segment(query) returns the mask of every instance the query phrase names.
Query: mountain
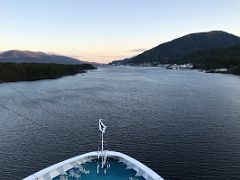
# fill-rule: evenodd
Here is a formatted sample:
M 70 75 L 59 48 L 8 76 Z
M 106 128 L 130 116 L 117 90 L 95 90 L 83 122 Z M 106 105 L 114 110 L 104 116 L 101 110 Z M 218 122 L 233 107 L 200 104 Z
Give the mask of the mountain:
M 192 63 L 194 66 L 194 68 L 203 69 L 213 69 L 224 68 L 228 68 L 230 72 L 236 73 L 240 74 L 240 45 L 228 48 L 210 49 L 212 50 L 201 51 L 193 53 L 186 57 L 181 60 L 181 63 Z
M 53 55 L 41 52 L 25 51 L 15 50 L 11 50 L 9 51 L 1 52 L 0 55 L 0 62 L 4 62 L 21 63 L 46 63 L 65 64 L 82 64 L 86 62 L 79 61 L 78 59 L 76 59 L 70 57 L 58 55 Z
M 174 64 L 179 62 L 179 60 L 195 52 L 217 48 L 225 48 L 233 46 L 240 45 L 240 37 L 221 31 L 212 31 L 210 32 L 205 32 L 189 34 L 184 36 L 165 43 L 161 44 L 134 57 L 120 61 L 113 61 L 112 64 L 137 64 L 135 65 L 147 63 L 154 64 Z

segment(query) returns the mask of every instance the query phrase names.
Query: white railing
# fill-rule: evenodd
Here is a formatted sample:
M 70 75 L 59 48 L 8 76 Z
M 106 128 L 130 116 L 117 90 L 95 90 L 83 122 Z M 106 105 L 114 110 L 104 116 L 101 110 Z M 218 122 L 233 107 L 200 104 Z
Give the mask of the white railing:
M 101 152 L 95 151 L 93 152 L 92 152 L 80 155 L 66 160 L 51 166 L 40 171 L 32 175 L 25 178 L 24 180 L 50 180 L 55 177 L 62 174 L 72 168 L 85 162 L 87 162 L 97 158 Z M 135 175 L 139 176 L 143 176 L 146 180 L 163 180 L 163 178 L 159 176 L 159 175 L 149 168 L 140 162 L 135 159 L 128 156 L 122 153 L 113 151 L 107 151 L 108 158 L 109 157 L 111 157 L 117 159 L 121 162 L 125 163 L 129 169 L 133 169 L 135 170 L 137 174 Z

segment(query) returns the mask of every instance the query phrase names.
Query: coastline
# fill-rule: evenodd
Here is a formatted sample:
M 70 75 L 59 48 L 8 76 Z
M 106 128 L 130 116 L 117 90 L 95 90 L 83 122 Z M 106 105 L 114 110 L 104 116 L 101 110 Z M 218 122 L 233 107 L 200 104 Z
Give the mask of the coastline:
M 155 65 L 145 64 L 147 65 L 139 64 L 130 64 L 124 65 L 108 64 L 111 66 L 118 66 L 135 67 L 157 67 L 166 69 L 171 70 L 197 70 L 201 71 L 205 73 L 209 73 L 226 74 L 230 74 L 240 76 L 240 67 L 228 68 L 223 68 L 209 69 L 205 69 L 200 67 L 196 67 L 194 66 L 190 68 L 191 67 L 181 67 L 185 65 L 169 64 L 165 64 Z
M 0 83 L 7 82 L 31 81 L 35 81 L 47 79 L 57 79 L 66 76 L 70 76 L 75 75 L 81 73 L 86 73 L 88 69 L 89 70 L 93 70 L 97 68 L 96 67 L 90 64 L 69 65 L 61 64 L 53 64 L 31 63 L 23 63 L 19 64 L 13 63 L 0 63 Z

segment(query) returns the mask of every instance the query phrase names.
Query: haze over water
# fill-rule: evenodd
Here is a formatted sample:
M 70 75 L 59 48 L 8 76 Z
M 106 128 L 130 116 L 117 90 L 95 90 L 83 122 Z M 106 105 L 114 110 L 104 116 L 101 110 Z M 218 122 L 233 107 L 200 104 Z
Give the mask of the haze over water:
M 106 133 L 106 149 L 123 152 L 146 164 L 164 178 L 169 179 L 240 179 L 240 76 L 216 74 L 206 74 L 196 71 L 165 70 L 160 68 L 138 67 L 103 67 L 88 73 L 65 77 L 60 79 L 29 82 L 10 83 L 16 88 L 32 99 L 34 103 L 30 101 L 8 86 L 0 83 L 0 100 L 2 104 L 30 118 L 27 120 L 0 108 L 0 159 L 1 179 L 21 179 L 45 167 L 74 156 L 91 151 L 97 150 L 100 138 L 98 130 L 98 118 L 102 117 L 108 127 Z M 40 106 L 48 110 L 46 113 Z

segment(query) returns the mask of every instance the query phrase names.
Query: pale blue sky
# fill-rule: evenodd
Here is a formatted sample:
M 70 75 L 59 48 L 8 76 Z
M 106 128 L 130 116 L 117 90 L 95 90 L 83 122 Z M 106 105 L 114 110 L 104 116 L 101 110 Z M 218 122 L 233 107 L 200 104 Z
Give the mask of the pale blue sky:
M 30 50 L 57 53 L 77 57 L 84 60 L 103 62 L 107 62 L 116 59 L 132 56 L 138 53 L 137 49 L 149 49 L 161 43 L 189 33 L 195 32 L 215 30 L 222 30 L 227 31 L 236 35 L 240 35 L 240 0 L 117 0 L 16 0 L 0 0 L 0 51 L 12 49 Z

